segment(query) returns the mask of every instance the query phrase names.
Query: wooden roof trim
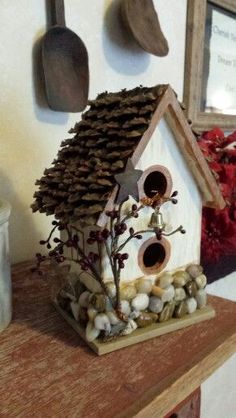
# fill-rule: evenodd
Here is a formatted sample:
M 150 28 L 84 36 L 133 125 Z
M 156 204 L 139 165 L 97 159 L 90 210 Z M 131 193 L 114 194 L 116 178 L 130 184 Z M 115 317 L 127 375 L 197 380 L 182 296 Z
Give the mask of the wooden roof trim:
M 191 129 L 187 122 L 179 103 L 172 88 L 168 84 L 161 98 L 160 98 L 148 128 L 144 133 L 131 158 L 134 166 L 136 166 L 148 143 L 153 134 L 156 127 L 162 118 L 163 116 L 167 120 L 170 127 L 174 133 L 180 149 L 190 169 L 203 197 L 204 205 L 209 207 L 213 207 L 221 209 L 225 208 L 225 202 L 222 196 L 218 185 L 200 149 L 198 145 Z M 119 187 L 116 185 L 113 190 L 111 195 L 105 207 L 98 220 L 97 225 L 102 227 L 106 224 L 107 220 L 105 212 L 112 209 L 116 195 Z

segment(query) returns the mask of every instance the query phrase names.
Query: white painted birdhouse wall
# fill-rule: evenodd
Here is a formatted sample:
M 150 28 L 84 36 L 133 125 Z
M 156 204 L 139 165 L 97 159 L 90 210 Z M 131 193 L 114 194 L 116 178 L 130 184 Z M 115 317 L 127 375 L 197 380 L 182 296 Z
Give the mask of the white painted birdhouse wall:
M 136 167 L 144 171 L 153 165 L 159 164 L 166 167 L 169 171 L 171 175 L 173 183 L 173 191 L 178 190 L 178 202 L 175 206 L 170 202 L 166 203 L 161 210 L 165 222 L 171 230 L 176 228 L 181 224 L 187 232 L 184 235 L 179 232 L 172 236 L 165 238 L 171 243 L 171 253 L 169 261 L 163 271 L 173 270 L 192 262 L 199 262 L 200 255 L 201 222 L 202 200 L 195 181 L 176 142 L 173 134 L 166 121 L 162 119 L 155 130 L 152 137 L 149 142 Z M 121 272 L 121 281 L 130 281 L 135 279 L 144 275 L 138 264 L 138 253 L 142 244 L 153 235 L 149 234 L 143 234 L 142 240 L 132 239 L 122 251 L 128 253 L 129 257 L 125 264 L 125 268 Z M 132 226 L 135 230 L 140 230 L 147 229 L 153 210 L 149 208 L 145 208 L 140 214 L 139 218 L 127 222 L 128 227 Z M 103 274 L 105 280 L 111 280 L 112 276 L 108 260 L 104 255 L 103 264 Z M 136 202 L 130 198 L 126 205 L 131 205 Z M 123 242 L 127 234 L 121 236 L 120 242 Z

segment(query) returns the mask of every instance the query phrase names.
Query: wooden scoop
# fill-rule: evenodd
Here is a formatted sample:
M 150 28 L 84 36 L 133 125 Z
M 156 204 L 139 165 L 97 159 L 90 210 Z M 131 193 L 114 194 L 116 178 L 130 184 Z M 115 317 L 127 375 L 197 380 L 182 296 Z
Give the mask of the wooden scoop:
M 161 29 L 157 13 L 156 13 L 153 2 L 152 0 L 122 0 L 121 4 L 121 8 L 122 14 L 124 21 L 129 28 L 134 37 L 141 47 L 147 52 L 157 56 L 166 56 L 169 50 L 168 43 Z
M 89 81 L 88 54 L 85 46 L 81 39 L 72 31 L 65 26 L 64 0 L 52 0 L 52 22 L 53 26 L 48 30 L 43 39 L 42 48 L 42 57 L 47 99 L 50 108 L 57 111 L 72 112 L 80 112 L 86 107 L 88 98 Z

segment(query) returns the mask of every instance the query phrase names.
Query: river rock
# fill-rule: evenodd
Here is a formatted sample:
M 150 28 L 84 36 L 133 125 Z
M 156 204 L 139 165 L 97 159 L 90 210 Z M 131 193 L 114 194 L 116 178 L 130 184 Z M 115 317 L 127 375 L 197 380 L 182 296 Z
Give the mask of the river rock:
M 107 306 L 107 300 L 105 296 L 106 295 L 98 294 L 93 294 L 90 298 L 90 305 L 94 308 L 99 312 L 102 312 L 106 310 Z
M 158 314 L 151 313 L 147 312 L 142 312 L 138 318 L 137 317 L 136 322 L 138 326 L 138 327 L 142 328 L 151 325 L 153 323 L 157 322 L 158 316 Z
M 95 317 L 94 321 L 94 325 L 97 330 L 104 330 L 108 335 L 111 330 L 111 326 L 110 321 L 108 317 L 105 313 L 100 313 Z
M 150 294 L 152 287 L 152 281 L 144 277 L 139 279 L 138 279 L 136 283 L 137 292 L 143 294 L 141 293 Z
M 114 283 L 112 282 L 108 282 L 107 284 L 106 282 L 106 286 L 108 293 L 109 297 L 114 298 L 116 295 L 116 287 Z
M 175 308 L 175 302 L 173 301 L 168 303 L 167 303 L 164 307 L 162 311 L 159 316 L 159 322 L 164 322 L 170 319 L 173 315 Z
M 84 291 L 80 296 L 78 302 L 80 307 L 87 308 L 88 308 L 90 301 L 91 293 L 88 291 Z
M 163 302 L 163 303 L 168 302 L 173 299 L 175 294 L 175 290 L 173 286 L 171 284 L 168 288 L 164 289 L 163 289 L 159 287 L 154 285 L 152 288 L 152 294 L 155 296 L 159 297 Z
M 87 314 L 89 319 L 89 321 L 93 322 L 93 321 L 95 317 L 98 313 L 98 311 L 94 308 L 93 307 L 89 307 L 87 310 Z
M 200 309 L 204 307 L 205 305 L 206 307 L 207 301 L 207 294 L 205 290 L 206 289 L 200 289 L 196 294 L 195 298 L 196 298 L 197 303 L 197 307 Z
M 175 301 L 179 302 L 180 301 L 184 300 L 186 297 L 186 293 L 184 289 L 185 288 L 180 287 L 182 288 L 176 288 L 175 291 L 175 295 L 174 297 Z
M 189 273 L 191 277 L 195 279 L 196 278 L 200 275 L 201 275 L 203 271 L 203 267 L 200 265 L 196 264 L 192 264 L 188 266 L 186 270 Z
M 130 300 L 134 298 L 136 296 L 137 292 L 135 286 L 131 285 L 126 285 L 128 286 L 123 286 L 120 290 L 120 298 L 126 300 Z
M 131 304 L 134 309 L 138 311 L 147 309 L 147 308 L 149 304 L 149 299 L 148 295 L 144 293 L 139 293 L 141 294 L 137 294 L 135 298 L 132 300 Z
M 115 325 L 119 323 L 120 321 L 120 319 L 119 319 L 114 311 L 109 311 L 105 313 L 107 314 L 107 315 L 111 324 L 111 325 Z
M 179 302 L 181 303 L 175 307 L 174 316 L 177 318 L 181 318 L 188 313 L 188 311 L 186 301 L 181 301 L 183 302 Z
M 131 319 L 127 324 L 125 328 L 121 333 L 120 335 L 126 335 L 130 334 L 136 329 L 137 329 L 138 326 L 135 321 Z
M 168 273 L 165 273 L 163 274 L 159 277 L 158 277 L 156 281 L 156 285 L 163 289 L 167 288 L 172 284 L 174 279 L 173 279 L 172 275 Z
M 129 302 L 125 300 L 122 300 L 120 304 L 121 306 L 121 312 L 127 316 L 129 316 L 130 312 L 131 312 L 131 308 Z
M 180 270 L 182 271 L 177 271 L 173 276 L 173 285 L 176 287 L 182 287 L 190 280 L 190 276 L 186 271 Z
M 130 314 L 129 317 L 131 319 L 136 319 L 140 316 L 141 312 L 134 309 L 133 309 Z
M 149 310 L 154 313 L 160 313 L 162 310 L 164 305 L 163 301 L 159 298 L 155 296 L 151 296 L 149 302 Z
M 199 289 L 201 289 L 205 288 L 205 287 L 207 283 L 207 279 L 205 275 L 203 274 L 202 274 L 196 278 L 195 281 Z
M 96 329 L 93 324 L 92 322 L 88 322 L 86 328 L 85 337 L 86 335 L 86 340 L 90 342 L 94 341 L 99 335 L 100 334 L 100 330 Z
M 185 289 L 189 297 L 195 297 L 198 290 L 198 289 L 197 285 L 195 281 L 189 281 L 187 284 L 186 282 Z
M 79 304 L 76 302 L 72 302 L 74 301 L 70 302 L 70 307 L 73 315 L 76 321 L 78 321 L 79 313 Z
M 193 298 L 190 298 L 186 299 L 187 309 L 189 314 L 191 314 L 195 312 L 197 308 L 197 303 L 196 299 L 192 297 Z

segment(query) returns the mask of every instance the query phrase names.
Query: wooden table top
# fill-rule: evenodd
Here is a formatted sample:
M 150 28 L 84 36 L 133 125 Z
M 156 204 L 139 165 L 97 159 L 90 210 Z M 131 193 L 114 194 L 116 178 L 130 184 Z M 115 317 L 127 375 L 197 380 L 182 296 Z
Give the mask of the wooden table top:
M 37 276 L 30 274 L 30 263 L 22 263 L 12 269 L 14 314 L 12 323 L 0 336 L 0 418 L 20 417 L 24 418 L 31 417 L 107 418 L 122 417 L 162 417 L 172 409 L 195 389 L 236 350 L 236 303 L 215 297 L 209 297 L 210 302 L 216 310 L 216 317 L 208 321 L 99 357 L 91 351 L 79 337 L 58 314 L 50 303 L 47 283 Z

